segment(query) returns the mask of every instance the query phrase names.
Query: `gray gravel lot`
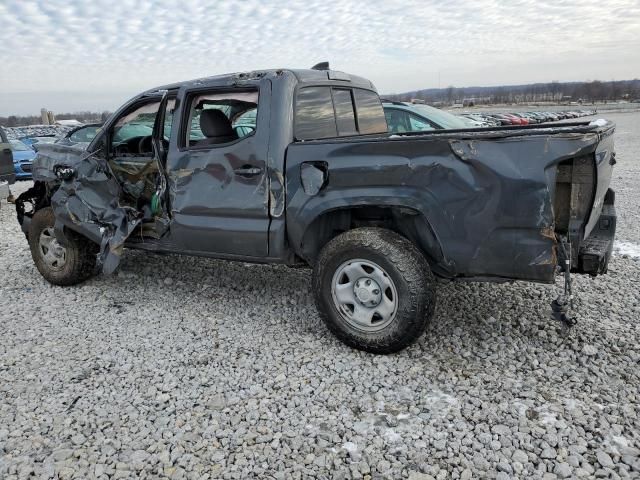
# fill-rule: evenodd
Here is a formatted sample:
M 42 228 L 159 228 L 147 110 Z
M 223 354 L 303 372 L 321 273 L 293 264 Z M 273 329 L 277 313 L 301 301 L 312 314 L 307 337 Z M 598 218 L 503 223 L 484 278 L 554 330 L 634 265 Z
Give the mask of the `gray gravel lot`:
M 438 289 L 439 303 L 432 325 L 417 344 L 394 356 L 376 356 L 349 349 L 334 339 L 320 322 L 313 304 L 309 271 L 173 256 L 154 256 L 128 250 L 116 275 L 98 277 L 76 288 L 51 287 L 38 275 L 11 208 L 0 207 L 0 478 L 300 478 L 579 478 L 640 478 L 640 259 L 635 252 L 640 244 L 640 112 L 607 115 L 618 123 L 617 142 L 618 160 L 612 184 L 617 191 L 620 248 L 605 277 L 576 279 L 578 325 L 567 333 L 549 318 L 549 303 L 558 292 L 553 286 L 526 284 L 441 284 Z M 22 182 L 14 190 L 19 193 L 30 185 Z

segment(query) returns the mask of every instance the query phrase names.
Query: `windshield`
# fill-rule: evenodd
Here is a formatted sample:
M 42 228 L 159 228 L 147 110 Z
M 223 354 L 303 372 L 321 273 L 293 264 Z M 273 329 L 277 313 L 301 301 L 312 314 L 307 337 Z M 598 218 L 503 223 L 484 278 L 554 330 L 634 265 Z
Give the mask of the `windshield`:
M 438 124 L 445 129 L 462 129 L 470 127 L 470 122 L 460 117 L 427 105 L 412 105 L 411 108 L 418 113 Z
M 32 151 L 32 149 L 19 140 L 10 140 L 11 148 L 14 151 Z

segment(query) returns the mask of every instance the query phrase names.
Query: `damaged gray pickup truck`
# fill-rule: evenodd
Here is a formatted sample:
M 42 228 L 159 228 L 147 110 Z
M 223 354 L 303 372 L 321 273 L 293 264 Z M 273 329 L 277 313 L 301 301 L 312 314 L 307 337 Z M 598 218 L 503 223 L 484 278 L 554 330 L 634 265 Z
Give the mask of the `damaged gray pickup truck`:
M 149 251 L 313 267 L 313 290 L 320 313 L 330 330 L 351 347 L 385 354 L 405 348 L 423 333 L 435 309 L 435 278 L 457 281 L 526 281 L 552 283 L 560 272 L 596 275 L 606 272 L 616 225 L 613 191 L 608 188 L 615 159 L 612 122 L 599 122 L 422 132 L 398 136 L 388 134 L 382 105 L 372 83 L 365 79 L 320 67 L 308 70 L 272 70 L 219 76 L 152 89 L 134 98 L 112 115 L 87 149 L 55 144 L 43 145 L 34 164 L 34 187 L 19 197 L 16 211 L 38 270 L 51 284 L 74 285 L 101 271 L 114 272 L 125 247 Z M 555 303 L 555 312 L 564 317 L 571 293 L 566 291 Z

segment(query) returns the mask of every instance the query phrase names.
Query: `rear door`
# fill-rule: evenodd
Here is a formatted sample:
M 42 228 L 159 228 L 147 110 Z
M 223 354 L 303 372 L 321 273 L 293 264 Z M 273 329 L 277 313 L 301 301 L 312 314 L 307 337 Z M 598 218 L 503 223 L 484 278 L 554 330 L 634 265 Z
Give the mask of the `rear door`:
M 247 86 L 186 89 L 179 93 L 181 108 L 179 127 L 172 138 L 167 161 L 167 172 L 171 213 L 170 240 L 176 247 L 189 252 L 220 256 L 268 257 L 269 197 L 267 169 L 271 84 L 268 79 L 263 79 L 253 87 Z

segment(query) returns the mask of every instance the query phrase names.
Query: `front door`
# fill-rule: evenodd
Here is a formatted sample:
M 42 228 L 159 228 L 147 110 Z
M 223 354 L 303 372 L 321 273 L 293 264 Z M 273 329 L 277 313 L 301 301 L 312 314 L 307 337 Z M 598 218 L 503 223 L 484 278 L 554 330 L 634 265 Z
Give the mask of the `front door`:
M 181 91 L 180 128 L 173 134 L 166 167 L 169 187 L 169 202 L 171 213 L 170 240 L 176 247 L 189 252 L 225 256 L 268 257 L 269 204 L 267 166 L 269 131 L 270 80 L 264 79 L 253 88 L 225 87 Z

